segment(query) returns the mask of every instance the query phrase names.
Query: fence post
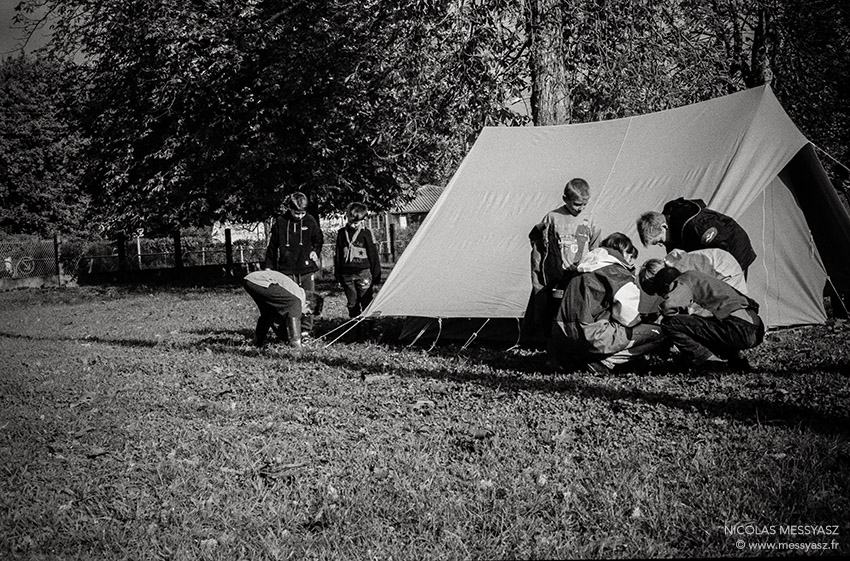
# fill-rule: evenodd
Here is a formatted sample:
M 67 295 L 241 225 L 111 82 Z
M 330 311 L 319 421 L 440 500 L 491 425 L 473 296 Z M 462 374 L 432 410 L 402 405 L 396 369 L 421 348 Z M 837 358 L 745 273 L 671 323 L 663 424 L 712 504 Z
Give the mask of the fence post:
M 396 231 L 396 225 L 391 223 L 389 230 L 389 249 L 391 257 L 391 261 L 394 265 L 396 261 L 395 245 Z
M 391 251 L 389 245 L 391 237 L 391 232 L 390 211 L 386 211 L 384 218 L 384 228 L 386 237 L 387 245 L 387 258 L 389 259 L 391 256 Z
M 232 244 L 231 229 L 226 227 L 225 232 L 225 244 L 226 266 L 226 274 L 230 276 L 233 274 L 233 259 Z
M 175 268 L 182 269 L 183 265 L 182 255 L 181 236 L 180 229 L 174 231 L 173 235 L 174 247 L 174 256 Z
M 119 273 L 126 273 L 127 269 L 126 242 L 127 238 L 125 232 L 119 232 L 117 235 L 117 249 L 118 267 Z
M 142 270 L 143 266 L 140 241 L 140 235 L 137 231 L 136 236 L 137 261 L 139 270 Z
M 58 233 L 54 233 L 54 256 L 58 286 L 62 287 L 62 267 L 60 258 L 61 254 L 60 249 L 61 239 Z

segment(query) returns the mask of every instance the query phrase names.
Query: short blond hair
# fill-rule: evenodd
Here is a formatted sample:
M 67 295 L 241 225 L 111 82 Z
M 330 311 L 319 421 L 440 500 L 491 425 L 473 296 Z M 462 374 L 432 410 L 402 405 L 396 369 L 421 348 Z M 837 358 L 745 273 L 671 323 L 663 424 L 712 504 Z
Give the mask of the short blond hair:
M 646 248 L 650 241 L 663 233 L 663 227 L 666 223 L 666 217 L 661 213 L 653 211 L 649 211 L 641 215 L 636 223 L 639 236 L 642 243 Z

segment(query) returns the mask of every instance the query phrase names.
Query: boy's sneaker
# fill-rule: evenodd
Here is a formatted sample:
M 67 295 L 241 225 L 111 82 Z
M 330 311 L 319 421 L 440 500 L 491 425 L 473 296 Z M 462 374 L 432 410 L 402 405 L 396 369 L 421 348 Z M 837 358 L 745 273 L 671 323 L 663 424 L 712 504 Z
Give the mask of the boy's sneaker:
M 614 369 L 608 366 L 601 361 L 595 361 L 587 364 L 587 369 L 593 373 L 602 374 L 611 374 Z

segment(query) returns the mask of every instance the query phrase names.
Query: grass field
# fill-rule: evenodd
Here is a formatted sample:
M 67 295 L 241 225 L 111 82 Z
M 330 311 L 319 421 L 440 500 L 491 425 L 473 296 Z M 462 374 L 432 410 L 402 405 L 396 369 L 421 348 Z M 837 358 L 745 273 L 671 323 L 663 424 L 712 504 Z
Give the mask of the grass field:
M 776 332 L 748 355 L 757 373 L 694 378 L 665 369 L 641 374 L 545 373 L 543 356 L 536 352 L 442 346 L 428 352 L 383 341 L 339 342 L 327 348 L 314 341 L 300 355 L 276 343 L 258 351 L 250 345 L 255 316 L 253 301 L 238 288 L 167 290 L 81 288 L 0 293 L 0 559 L 472 559 L 768 556 L 793 554 L 846 555 L 850 550 L 850 328 L 846 322 Z M 344 310 L 341 294 L 332 295 L 318 330 L 341 323 Z

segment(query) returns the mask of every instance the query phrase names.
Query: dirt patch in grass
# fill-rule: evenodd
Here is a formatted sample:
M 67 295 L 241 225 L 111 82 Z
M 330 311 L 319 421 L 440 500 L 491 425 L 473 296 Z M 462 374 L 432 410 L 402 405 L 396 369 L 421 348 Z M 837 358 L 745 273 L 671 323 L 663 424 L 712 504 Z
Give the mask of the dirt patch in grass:
M 241 290 L 79 289 L 0 293 L 0 508 L 0 553 L 12 558 L 424 558 L 526 558 L 722 556 L 765 554 L 749 543 L 826 543 L 828 555 L 846 552 L 850 533 L 850 382 L 850 328 L 843 322 L 771 333 L 749 356 L 756 373 L 698 379 L 666 370 L 611 375 L 546 373 L 539 352 L 441 346 L 431 351 L 372 341 L 309 344 L 301 354 L 277 343 L 260 350 L 250 346 L 255 305 Z M 318 331 L 343 323 L 345 312 L 342 296 L 332 293 Z M 791 528 L 833 529 L 839 534 L 781 534 Z M 745 534 L 767 528 L 775 534 Z

